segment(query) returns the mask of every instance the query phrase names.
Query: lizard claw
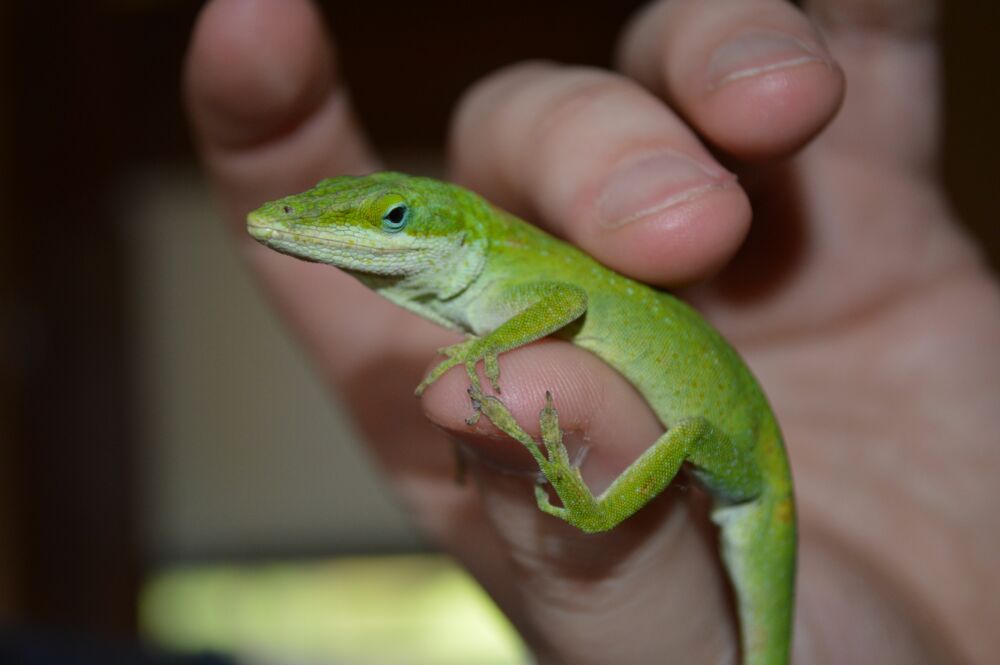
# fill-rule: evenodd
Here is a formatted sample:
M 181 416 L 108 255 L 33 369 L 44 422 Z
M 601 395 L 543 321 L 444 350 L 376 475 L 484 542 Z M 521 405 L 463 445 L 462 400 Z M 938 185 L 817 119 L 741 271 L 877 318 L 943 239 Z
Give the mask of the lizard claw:
M 472 426 L 477 424 L 482 412 L 482 401 L 483 397 L 480 390 L 475 386 L 471 386 L 467 389 L 471 402 L 473 412 L 465 421 L 467 425 Z

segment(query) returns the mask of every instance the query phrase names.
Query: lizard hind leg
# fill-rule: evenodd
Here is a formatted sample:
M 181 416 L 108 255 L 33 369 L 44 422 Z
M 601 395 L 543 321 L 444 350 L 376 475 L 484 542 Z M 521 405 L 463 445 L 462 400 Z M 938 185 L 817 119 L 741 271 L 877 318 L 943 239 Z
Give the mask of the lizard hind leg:
M 523 445 L 535 459 L 544 478 L 553 486 L 563 505 L 559 506 L 552 504 L 547 493 L 541 483 L 535 486 L 536 503 L 541 511 L 587 530 L 584 525 L 594 520 L 599 510 L 596 500 L 584 482 L 577 466 L 572 463 L 564 443 L 551 393 L 546 392 L 546 403 L 539 415 L 540 430 L 544 449 L 520 426 L 504 403 L 496 397 L 484 395 L 472 387 L 470 392 L 476 412 L 483 414 L 500 430 Z
M 468 390 L 477 414 L 482 413 L 500 430 L 523 445 L 531 453 L 538 465 L 544 479 L 548 480 L 547 470 L 551 469 L 552 464 L 535 441 L 516 421 L 504 403 L 496 397 L 483 395 L 473 387 Z M 543 444 L 549 457 L 555 455 L 560 458 L 568 460 L 568 455 L 563 445 L 556 412 L 552 404 L 551 394 L 547 392 L 547 402 L 540 415 Z M 565 508 L 552 504 L 540 477 L 535 486 L 535 496 L 538 507 L 542 512 L 568 521 L 567 512 Z
M 477 413 L 483 413 L 500 430 L 523 445 L 534 457 L 545 480 L 550 482 L 550 474 L 558 477 L 557 465 L 569 465 L 569 457 L 562 440 L 562 433 L 558 423 L 558 416 L 553 404 L 551 392 L 546 391 L 546 403 L 539 415 L 540 425 L 545 454 L 535 441 L 517 422 L 506 406 L 500 399 L 492 396 L 485 396 L 474 388 L 469 389 Z M 535 496 L 538 507 L 542 512 L 571 522 L 567 509 L 552 503 L 540 478 L 535 487 Z
M 543 474 L 547 476 L 546 469 L 550 464 L 549 460 L 534 439 L 519 425 L 511 412 L 499 398 L 491 395 L 484 395 L 476 384 L 469 388 L 469 394 L 477 417 L 481 413 L 500 430 L 523 445 L 535 460 Z M 543 426 L 543 442 L 549 455 L 553 455 L 553 449 L 545 438 L 545 426 Z M 562 446 L 560 431 L 556 445 Z M 546 407 L 551 409 L 551 397 Z M 545 420 L 543 415 L 539 420 Z M 557 421 L 555 427 L 558 432 Z
M 751 498 L 759 491 L 759 480 L 743 448 L 731 444 L 729 438 L 716 431 L 706 419 L 698 417 L 688 418 L 675 423 L 626 469 L 596 498 L 584 482 L 578 467 L 572 463 L 563 443 L 556 410 L 550 393 L 546 393 L 546 403 L 539 415 L 542 443 L 546 451 L 521 427 L 501 400 L 493 396 L 485 396 L 475 386 L 469 390 L 477 414 L 482 413 L 499 429 L 522 444 L 534 458 L 545 478 L 552 486 L 562 503 L 561 507 L 552 505 L 544 488 L 536 487 L 536 499 L 541 510 L 564 520 L 586 532 L 597 532 L 610 530 L 639 510 L 669 485 L 684 462 L 691 462 L 703 470 L 702 477 L 713 495 L 739 499 Z
M 697 417 L 682 420 L 670 428 L 612 482 L 604 492 L 595 497 L 584 482 L 578 467 L 572 463 L 563 442 L 557 414 L 550 392 L 546 396 L 546 403 L 539 415 L 540 428 L 545 452 L 519 424 L 500 399 L 484 395 L 474 387 L 469 390 L 476 410 L 486 416 L 496 427 L 522 444 L 533 456 L 545 478 L 552 485 L 562 504 L 561 508 L 551 504 L 543 488 L 536 488 L 536 499 L 541 510 L 564 520 L 586 532 L 597 532 L 610 530 L 639 510 L 669 485 L 684 462 L 689 461 L 704 468 L 738 468 L 744 471 L 731 480 L 716 474 L 707 476 L 711 491 L 734 496 L 751 496 L 758 487 L 758 480 L 745 459 L 745 452 L 714 430 L 707 420 Z

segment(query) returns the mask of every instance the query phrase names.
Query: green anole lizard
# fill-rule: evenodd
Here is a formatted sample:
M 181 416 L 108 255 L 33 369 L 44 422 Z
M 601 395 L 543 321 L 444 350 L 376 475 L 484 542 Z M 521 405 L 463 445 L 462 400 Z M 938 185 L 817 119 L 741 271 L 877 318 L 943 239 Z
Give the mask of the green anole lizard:
M 666 487 L 686 461 L 713 498 L 712 519 L 720 526 L 722 558 L 736 592 L 744 665 L 776 665 L 789 663 L 795 573 L 796 525 L 790 473 L 778 425 L 759 386 L 737 353 L 694 311 L 674 297 L 614 273 L 575 248 L 497 208 L 468 190 L 438 180 L 381 172 L 370 176 L 327 179 L 308 191 L 266 204 L 248 216 L 248 233 L 268 247 L 302 259 L 338 266 L 393 302 L 433 322 L 469 335 L 467 340 L 441 350 L 445 357 L 415 389 L 418 395 L 451 368 L 462 364 L 468 374 L 475 421 L 480 413 L 528 449 L 561 502 L 556 506 L 540 484 L 535 491 L 538 508 L 587 532 L 608 531 L 635 513 Z M 483 393 L 476 367 L 481 362 L 493 390 L 499 394 L 498 355 L 549 335 L 563 338 L 595 354 L 625 377 L 642 395 L 667 430 L 599 496 L 593 496 L 566 451 L 551 394 L 540 414 L 541 447 L 525 432 L 499 398 Z

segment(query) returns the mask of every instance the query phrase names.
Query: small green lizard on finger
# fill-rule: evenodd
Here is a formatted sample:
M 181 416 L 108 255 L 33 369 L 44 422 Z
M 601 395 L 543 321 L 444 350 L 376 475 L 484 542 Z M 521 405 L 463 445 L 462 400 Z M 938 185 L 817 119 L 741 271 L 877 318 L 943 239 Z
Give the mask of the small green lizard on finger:
M 789 663 L 795 573 L 796 525 L 790 473 L 778 425 L 759 386 L 737 353 L 691 308 L 671 296 L 606 269 L 584 253 L 505 212 L 468 190 L 437 180 L 381 172 L 370 176 L 329 178 L 308 191 L 265 204 L 247 217 L 251 236 L 281 253 L 342 268 L 393 302 L 443 326 L 466 333 L 468 340 L 441 350 L 446 357 L 417 387 L 418 395 L 450 369 L 461 364 L 468 374 L 475 417 L 480 413 L 526 447 L 560 500 L 557 506 L 540 484 L 535 491 L 538 508 L 587 532 L 608 531 L 632 515 L 663 490 L 686 462 L 714 499 L 712 518 L 720 527 L 723 560 L 736 592 L 744 665 L 780 665 Z M 501 392 L 498 355 L 552 334 L 594 353 L 620 373 L 643 395 L 666 431 L 599 496 L 592 495 L 563 445 L 557 414 L 550 394 L 540 414 L 541 447 L 516 421 L 499 398 L 483 393 L 476 368 L 480 362 L 495 393 Z

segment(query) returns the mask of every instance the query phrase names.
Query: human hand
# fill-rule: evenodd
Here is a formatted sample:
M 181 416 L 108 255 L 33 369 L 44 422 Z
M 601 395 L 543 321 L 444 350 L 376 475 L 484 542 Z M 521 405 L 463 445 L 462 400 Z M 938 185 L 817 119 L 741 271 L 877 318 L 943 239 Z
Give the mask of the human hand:
M 951 220 L 935 171 L 937 101 L 933 3 L 817 3 L 828 49 L 799 10 L 777 0 L 734 2 L 675 0 L 657 5 L 636 19 L 622 39 L 622 74 L 536 63 L 495 73 L 468 94 L 456 117 L 452 146 L 452 177 L 578 244 L 606 264 L 639 279 L 664 286 L 696 282 L 685 294 L 741 349 L 770 395 L 786 434 L 800 501 L 802 553 L 796 651 L 800 662 L 980 662 L 1000 649 L 990 625 L 1000 616 L 990 508 L 1000 495 L 987 471 L 998 455 L 985 432 L 1000 373 L 989 343 L 1000 336 L 996 288 Z M 518 446 L 466 428 L 465 378 L 456 371 L 429 390 L 422 404 L 430 418 L 469 448 L 474 489 L 455 484 L 452 453 L 409 395 L 438 348 L 454 337 L 375 297 L 340 272 L 271 254 L 243 234 L 245 213 L 263 201 L 306 188 L 324 176 L 378 170 L 379 162 L 356 125 L 316 13 L 304 0 L 215 0 L 203 12 L 190 52 L 187 79 L 189 106 L 208 168 L 247 258 L 319 360 L 321 368 L 354 413 L 381 465 L 419 523 L 471 570 L 511 617 L 542 662 L 650 662 L 667 656 L 689 662 L 717 662 L 735 651 L 735 625 L 698 494 L 674 488 L 611 533 L 588 537 L 536 511 L 529 480 L 496 469 L 529 469 Z M 653 441 L 660 426 L 628 383 L 587 353 L 557 342 L 545 342 L 503 356 L 505 400 L 526 427 L 533 425 L 546 388 L 557 396 L 562 425 L 590 448 L 583 470 L 597 490 Z M 851 86 L 844 108 L 821 138 L 811 140 L 837 111 L 844 85 L 830 51 L 846 72 Z M 756 219 L 747 246 L 731 261 L 749 226 L 751 200 Z M 622 224 L 632 206 L 648 213 Z

